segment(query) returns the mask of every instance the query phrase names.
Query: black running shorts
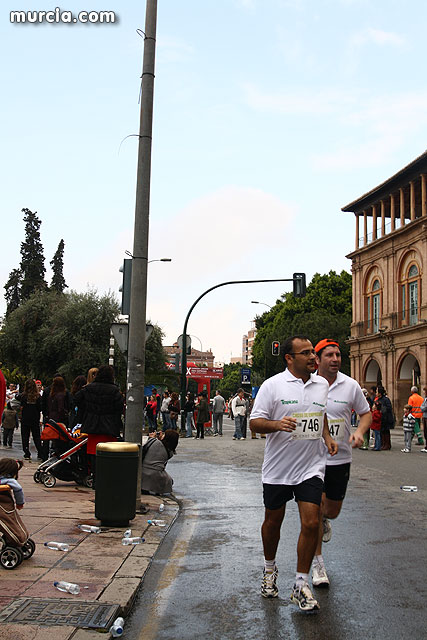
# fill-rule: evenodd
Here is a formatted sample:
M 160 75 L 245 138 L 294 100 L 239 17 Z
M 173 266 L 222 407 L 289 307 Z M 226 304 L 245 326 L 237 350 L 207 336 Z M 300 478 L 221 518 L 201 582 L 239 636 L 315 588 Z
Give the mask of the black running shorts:
M 263 484 L 263 491 L 264 505 L 267 509 L 274 510 L 280 508 L 293 498 L 297 501 L 313 503 L 320 506 L 323 489 L 323 480 L 316 476 L 306 480 L 299 484 L 295 485 L 283 485 Z
M 325 470 L 324 491 L 329 500 L 343 501 L 345 496 L 350 474 L 350 463 L 347 463 L 339 465 L 327 465 Z

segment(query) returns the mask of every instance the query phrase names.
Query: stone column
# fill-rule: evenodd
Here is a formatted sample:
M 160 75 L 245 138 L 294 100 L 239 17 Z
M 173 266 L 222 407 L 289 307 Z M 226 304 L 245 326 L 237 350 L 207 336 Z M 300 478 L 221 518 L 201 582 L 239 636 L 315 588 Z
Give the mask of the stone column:
M 386 233 L 385 230 L 385 204 L 383 200 L 380 201 L 381 205 L 381 237 L 384 237 Z
M 364 212 L 363 210 L 364 224 L 364 237 L 363 246 L 365 246 L 368 244 L 367 235 L 367 214 L 366 209 Z
M 414 181 L 410 181 L 410 217 L 411 221 L 415 220 L 415 188 Z
M 425 174 L 421 174 L 421 202 L 422 216 L 425 217 L 427 216 L 427 203 L 426 201 L 427 197 L 426 180 L 426 176 Z
M 391 231 L 392 233 L 395 229 L 395 205 L 394 194 L 390 194 L 390 206 L 391 226 Z
M 357 250 L 359 247 L 359 216 L 356 212 L 355 216 L 356 220 L 356 225 L 355 244 L 355 249 Z
M 400 218 L 401 226 L 405 226 L 405 211 L 404 196 L 404 192 L 403 188 L 399 188 L 400 198 Z
M 372 239 L 373 241 L 377 239 L 377 210 L 376 205 L 372 205 Z

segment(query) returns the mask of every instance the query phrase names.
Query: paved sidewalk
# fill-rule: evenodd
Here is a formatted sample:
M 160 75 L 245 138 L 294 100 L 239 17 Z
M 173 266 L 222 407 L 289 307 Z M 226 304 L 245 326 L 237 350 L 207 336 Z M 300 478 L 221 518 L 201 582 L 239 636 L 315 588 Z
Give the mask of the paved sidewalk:
M 68 603 L 85 602 L 110 603 L 119 607 L 119 615 L 127 615 L 141 583 L 155 553 L 178 513 L 178 505 L 173 499 L 142 495 L 143 502 L 149 509 L 148 514 L 138 514 L 131 523 L 132 536 L 143 535 L 145 543 L 134 546 L 125 546 L 121 544 L 124 528 L 104 528 L 100 534 L 84 533 L 77 528 L 78 523 L 100 525 L 94 516 L 95 491 L 58 480 L 55 488 L 49 489 L 34 482 L 33 475 L 38 463 L 34 462 L 25 464 L 19 475 L 19 479 L 24 489 L 26 504 L 20 513 L 36 545 L 36 551 L 32 557 L 13 570 L 0 569 L 0 640 L 15 640 L 85 640 L 100 639 L 99 632 L 76 628 L 66 610 Z M 41 599 L 49 599 L 53 604 L 62 605 L 57 612 L 50 606 L 47 614 L 50 621 L 57 614 L 62 624 L 49 626 L 38 623 L 34 616 L 44 607 Z M 7 614 L 19 609 L 22 604 L 29 604 L 31 624 L 5 621 Z M 61 580 L 76 583 L 80 585 L 80 594 L 74 595 L 58 591 L 52 583 Z M 42 545 L 48 541 L 66 542 L 71 546 L 68 552 L 48 549 Z M 162 518 L 168 525 L 163 528 L 147 525 L 149 518 Z M 1 449 L 0 457 L 12 457 L 14 451 Z M 163 502 L 165 506 L 163 513 L 159 514 L 158 507 Z

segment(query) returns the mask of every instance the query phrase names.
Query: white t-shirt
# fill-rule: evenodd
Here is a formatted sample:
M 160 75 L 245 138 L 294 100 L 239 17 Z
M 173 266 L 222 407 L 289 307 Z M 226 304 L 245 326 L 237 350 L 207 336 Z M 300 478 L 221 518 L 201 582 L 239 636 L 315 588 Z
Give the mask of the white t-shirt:
M 286 416 L 291 416 L 295 414 L 309 414 L 308 421 L 317 422 L 318 429 L 322 432 L 328 392 L 328 382 L 320 376 L 312 374 L 305 384 L 302 379 L 294 377 L 288 369 L 265 381 L 260 388 L 255 400 L 250 419 L 263 418 L 269 420 L 279 420 Z M 296 438 L 291 432 L 280 431 L 267 434 L 262 474 L 262 483 L 293 485 L 299 484 L 305 480 L 316 476 L 323 479 L 326 461 L 326 450 L 322 436 L 315 439 Z
M 327 465 L 338 465 L 348 463 L 352 461 L 352 449 L 351 445 L 348 441 L 351 434 L 351 416 L 352 410 L 361 415 L 369 412 L 370 408 L 359 384 L 355 380 L 339 371 L 335 380 L 329 387 L 327 406 L 327 413 L 329 428 L 331 435 L 338 443 L 339 448 L 337 454 L 333 457 L 327 454 Z

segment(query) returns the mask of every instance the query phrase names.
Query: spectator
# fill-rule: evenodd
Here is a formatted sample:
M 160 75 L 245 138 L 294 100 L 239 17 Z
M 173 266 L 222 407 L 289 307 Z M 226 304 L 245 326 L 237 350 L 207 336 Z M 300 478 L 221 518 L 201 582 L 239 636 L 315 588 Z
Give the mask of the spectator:
M 186 397 L 186 401 L 184 405 L 184 409 L 186 426 L 186 438 L 192 438 L 192 426 L 195 406 L 193 393 L 188 392 Z
M 176 430 L 167 430 L 164 432 L 159 433 L 159 437 L 150 439 L 145 446 L 146 450 L 142 463 L 142 476 L 141 493 L 146 494 L 168 494 L 172 492 L 173 479 L 165 470 L 168 461 L 175 453 L 180 438 Z
M 171 425 L 169 411 L 169 406 L 171 399 L 167 390 L 165 390 L 163 394 L 163 398 L 161 406 L 162 423 L 163 425 L 162 429 L 165 431 L 171 428 Z
M 427 453 L 427 386 L 423 388 L 423 389 L 425 397 L 421 406 L 421 408 L 423 416 L 423 425 L 425 444 L 424 448 L 420 451 Z
M 233 436 L 233 440 L 240 440 L 244 438 L 242 431 L 243 422 L 247 412 L 247 406 L 246 401 L 244 397 L 244 391 L 240 388 L 237 394 L 233 399 L 232 404 L 232 411 L 234 416 L 235 424 L 235 431 Z
M 77 425 L 77 406 L 75 401 L 75 397 L 78 392 L 87 384 L 87 378 L 83 375 L 78 375 L 73 381 L 70 392 L 71 396 L 71 406 L 68 425 L 71 430 Z
M 378 402 L 374 402 L 372 410 L 372 418 L 371 429 L 374 431 L 375 443 L 373 451 L 381 451 L 381 424 L 382 420 L 381 407 Z
M 157 422 L 156 418 L 157 414 L 157 401 L 156 397 L 153 393 L 149 399 L 146 405 L 146 414 L 149 428 L 149 432 L 153 432 L 157 431 Z
M 381 422 L 381 450 L 391 450 L 391 440 L 390 431 L 394 426 L 394 415 L 390 399 L 387 396 L 386 391 L 381 385 L 378 390 L 379 397 L 377 401 L 381 408 L 382 419 Z
M 93 367 L 88 370 L 87 380 L 87 384 L 91 384 L 94 381 L 99 370 L 97 367 Z
M 414 429 L 416 420 L 413 414 L 411 405 L 407 404 L 404 408 L 403 422 L 404 438 L 404 448 L 400 451 L 406 453 L 411 453 L 411 446 L 412 440 L 414 433 Z
M 225 400 L 217 389 L 216 392 L 213 402 L 212 416 L 214 432 L 213 436 L 223 436 L 223 417 L 225 410 Z
M 422 397 L 418 392 L 418 388 L 415 386 L 411 386 L 411 395 L 408 400 L 408 404 L 413 408 L 411 412 L 415 419 L 414 433 L 417 438 L 416 445 L 424 445 L 424 443 L 421 432 L 421 422 L 423 414 L 421 408 L 424 399 Z
M 2 417 L 3 439 L 3 446 L 6 447 L 12 448 L 13 444 L 13 438 L 14 430 L 19 428 L 19 422 L 17 412 L 15 409 L 13 409 L 9 401 L 6 408 L 3 413 Z
M 55 378 L 54 377 L 47 400 L 48 412 L 49 418 L 68 426 L 69 422 L 69 416 L 71 410 L 72 412 L 73 402 L 70 392 L 66 388 L 65 381 L 62 376 L 59 376 Z
M 172 391 L 170 403 L 168 407 L 171 426 L 171 429 L 177 430 L 177 420 L 180 413 L 180 404 L 178 394 Z
M 76 394 L 75 399 L 78 408 L 77 417 L 77 422 L 82 424 L 82 430 L 88 435 L 87 452 L 89 457 L 92 474 L 95 482 L 96 470 L 95 466 L 96 456 L 96 445 L 100 442 L 108 442 L 117 440 L 122 428 L 123 396 L 114 382 L 114 372 L 112 367 L 108 365 L 102 365 L 97 372 L 94 382 L 86 385 Z
M 209 406 L 206 391 L 201 391 L 198 395 L 197 413 L 196 424 L 196 439 L 204 439 L 204 424 L 208 422 L 210 417 L 209 412 Z
M 32 436 L 39 460 L 43 458 L 43 454 L 41 446 L 40 429 L 41 399 L 35 383 L 33 379 L 28 379 L 25 383 L 24 392 L 16 396 L 22 407 L 21 422 L 21 432 L 22 446 L 24 454 L 24 459 L 31 460 L 29 445 L 30 432 Z

